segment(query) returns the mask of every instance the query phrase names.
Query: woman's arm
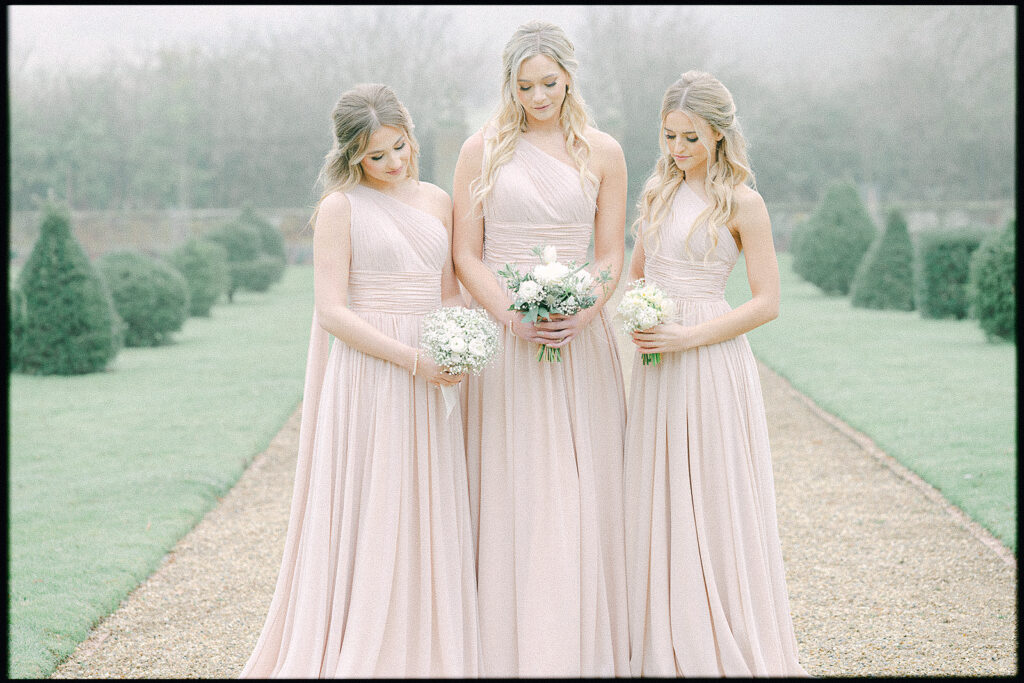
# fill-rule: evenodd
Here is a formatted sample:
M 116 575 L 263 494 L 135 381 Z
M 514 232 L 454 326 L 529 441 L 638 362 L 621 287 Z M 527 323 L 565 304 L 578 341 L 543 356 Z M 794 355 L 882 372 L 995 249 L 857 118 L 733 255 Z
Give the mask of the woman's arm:
M 482 261 L 484 224 L 483 218 L 479 211 L 472 208 L 471 184 L 479 177 L 483 156 L 484 143 L 482 133 L 478 131 L 464 143 L 456 165 L 453 183 L 453 260 L 455 273 L 471 296 L 493 316 L 499 321 L 510 327 L 516 336 L 541 343 L 532 324 L 521 322 L 521 315 L 509 310 L 511 300 L 492 272 Z
M 621 276 L 624 258 L 627 184 L 627 169 L 623 153 L 617 141 L 608 134 L 594 131 L 591 140 L 594 151 L 595 169 L 600 180 L 594 230 L 594 263 L 587 269 L 595 275 L 606 269 L 610 270 L 611 280 L 597 290 L 597 300 L 594 305 L 572 316 L 558 316 L 550 322 L 540 323 L 536 326 L 544 343 L 553 348 L 565 346 L 600 313 L 602 307 L 613 294 Z
M 628 282 L 633 282 L 644 277 L 645 259 L 645 253 L 642 239 L 639 235 L 635 240 L 628 273 Z
M 745 333 L 776 318 L 779 312 L 780 286 L 777 259 L 772 238 L 770 220 L 765 204 L 757 192 L 742 185 L 737 191 L 738 208 L 732 225 L 737 229 L 745 255 L 747 271 L 752 297 L 749 301 L 722 315 L 694 326 L 684 326 L 677 324 L 658 325 L 644 332 L 633 332 L 633 341 L 643 353 L 669 352 L 718 343 Z
M 350 238 L 351 206 L 347 197 L 341 192 L 331 194 L 321 202 L 314 230 L 314 287 L 316 311 L 322 328 L 353 349 L 393 363 L 431 382 L 448 382 L 432 361 L 417 350 L 381 332 L 352 311 L 347 307 L 347 285 L 349 277 L 351 246 Z
M 445 264 L 442 270 L 441 289 L 442 306 L 448 307 L 453 306 L 465 306 L 466 302 L 455 274 L 453 262 L 453 229 L 452 220 L 453 210 L 451 197 L 441 188 L 431 185 L 430 188 L 433 193 L 434 204 L 437 210 L 437 214 L 447 230 L 449 247 Z

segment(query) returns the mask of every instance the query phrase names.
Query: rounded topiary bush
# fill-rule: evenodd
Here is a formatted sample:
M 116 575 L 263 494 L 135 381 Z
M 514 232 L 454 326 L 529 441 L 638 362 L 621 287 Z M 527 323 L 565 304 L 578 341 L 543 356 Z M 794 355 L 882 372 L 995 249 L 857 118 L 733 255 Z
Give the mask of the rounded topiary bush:
M 985 239 L 972 256 L 969 268 L 969 294 L 972 308 L 981 328 L 991 341 L 998 338 L 1015 341 L 1015 220 L 1011 220 L 1004 230 Z
M 133 347 L 162 345 L 169 342 L 172 333 L 181 329 L 188 316 L 189 306 L 189 290 L 184 277 L 172 266 L 157 259 L 135 251 L 126 250 L 108 253 L 100 259 L 98 266 L 110 290 L 116 309 L 126 325 L 125 334 L 125 345 Z
M 227 292 L 229 303 L 233 300 L 234 293 L 240 289 L 247 289 L 247 282 L 248 264 L 256 261 L 260 255 L 260 238 L 255 228 L 234 221 L 221 226 L 208 233 L 205 238 L 223 247 L 226 251 L 229 269 L 229 281 Z
M 820 288 L 824 293 L 845 295 L 849 292 L 856 269 L 876 236 L 877 230 L 853 185 L 844 183 L 831 186 L 813 214 L 799 226 L 793 240 L 793 269 L 799 276 Z
M 913 246 L 905 219 L 899 210 L 893 209 L 888 216 L 885 229 L 868 250 L 855 273 L 851 288 L 851 304 L 855 307 L 874 309 L 891 309 L 909 311 L 914 309 L 913 272 Z
M 237 220 L 238 224 L 254 228 L 259 236 L 259 250 L 264 254 L 272 258 L 279 259 L 281 263 L 281 269 L 283 273 L 284 265 L 287 261 L 287 252 L 284 237 L 270 222 L 261 217 L 252 209 L 247 206 Z
M 273 284 L 279 280 L 283 271 L 283 262 L 276 258 L 261 253 L 257 258 L 251 261 L 234 264 L 234 271 L 239 289 L 256 292 L 263 292 L 268 290 Z
M 206 240 L 192 238 L 167 255 L 167 261 L 183 275 L 188 286 L 190 303 L 189 314 L 193 316 L 209 316 L 211 307 L 227 291 L 230 281 L 230 274 L 226 249 L 222 245 Z
M 39 236 L 28 259 L 18 276 L 17 285 L 22 296 L 21 343 L 12 370 L 29 374 L 53 375 L 72 375 L 102 371 L 116 355 L 122 344 L 122 328 L 104 281 L 72 233 L 70 217 L 66 211 L 49 204 L 45 209 Z
M 963 319 L 969 315 L 969 297 L 967 289 L 971 256 L 981 244 L 984 233 L 975 229 L 964 228 L 952 231 L 942 230 L 921 234 L 918 240 L 915 274 L 915 303 L 922 316 L 928 318 L 948 318 Z

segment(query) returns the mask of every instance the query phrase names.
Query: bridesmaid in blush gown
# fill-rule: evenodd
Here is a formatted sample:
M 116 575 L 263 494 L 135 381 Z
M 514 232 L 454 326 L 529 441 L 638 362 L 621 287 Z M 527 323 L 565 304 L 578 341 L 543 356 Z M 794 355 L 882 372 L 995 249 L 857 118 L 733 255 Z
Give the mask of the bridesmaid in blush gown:
M 761 196 L 744 182 L 753 180 L 731 95 L 718 80 L 703 72 L 689 71 L 666 91 L 661 110 L 662 155 L 640 198 L 637 237 L 628 277 L 654 283 L 677 302 L 677 320 L 632 334 L 636 347 L 628 406 L 625 485 L 630 662 L 632 676 L 782 677 L 806 675 L 798 661 L 776 518 L 774 487 L 765 413 L 756 364 L 744 333 L 778 316 L 779 279 L 768 214 Z M 724 298 L 725 283 L 743 248 L 753 298 L 732 310 Z M 661 363 L 643 366 L 639 353 L 663 353 Z
M 478 376 L 467 378 L 465 414 L 471 504 L 476 547 L 483 675 L 491 677 L 628 676 L 622 489 L 622 467 L 625 393 L 613 330 L 603 306 L 618 280 L 623 263 L 626 180 L 624 156 L 614 139 L 590 126 L 574 78 L 576 64 L 571 43 L 557 26 L 536 21 L 519 28 L 505 48 L 502 108 L 486 127 L 466 140 L 456 167 L 454 185 L 454 256 L 457 274 L 475 302 L 504 327 L 499 359 Z M 585 262 L 591 238 L 594 242 L 593 274 L 610 267 L 613 281 L 592 308 L 535 325 L 521 322 L 522 315 L 508 310 L 511 298 L 497 272 L 508 262 L 527 269 L 539 262 L 530 250 L 537 245 L 555 245 L 559 262 Z M 562 349 L 562 362 L 538 361 L 539 344 Z
M 447 420 L 439 385 L 456 385 L 464 377 L 448 375 L 417 350 L 421 315 L 441 306 L 461 304 L 450 253 L 451 203 L 445 191 L 417 179 L 417 147 L 408 113 L 387 86 L 367 83 L 342 94 L 333 112 L 335 141 L 320 175 L 326 190 L 315 215 L 314 244 L 315 305 L 304 392 L 297 467 L 283 561 L 265 625 L 241 677 L 477 677 L 480 668 L 474 564 L 462 427 L 457 415 Z

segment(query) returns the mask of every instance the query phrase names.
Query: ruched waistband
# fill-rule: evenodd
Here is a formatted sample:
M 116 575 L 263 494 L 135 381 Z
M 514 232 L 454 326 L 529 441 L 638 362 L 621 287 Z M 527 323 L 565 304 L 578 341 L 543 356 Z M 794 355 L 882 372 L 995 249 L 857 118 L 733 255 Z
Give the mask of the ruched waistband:
M 593 226 L 589 224 L 568 224 L 550 225 L 531 223 L 519 223 L 487 220 L 485 224 L 483 251 L 483 261 L 500 267 L 507 263 L 533 265 L 540 263 L 540 259 L 532 253 L 533 248 L 539 246 L 554 246 L 557 252 L 557 260 L 565 265 L 572 261 L 582 264 L 585 260 L 593 231 Z
M 425 314 L 440 307 L 441 272 L 399 272 L 360 270 L 352 270 L 349 274 L 348 288 L 349 308 L 356 311 L 379 312 L 397 314 Z
M 725 288 L 732 268 L 731 264 L 720 262 L 704 263 L 700 261 L 691 261 L 659 256 L 647 258 L 644 268 L 646 280 L 662 289 L 667 295 L 675 299 L 690 300 L 720 301 L 724 299 Z

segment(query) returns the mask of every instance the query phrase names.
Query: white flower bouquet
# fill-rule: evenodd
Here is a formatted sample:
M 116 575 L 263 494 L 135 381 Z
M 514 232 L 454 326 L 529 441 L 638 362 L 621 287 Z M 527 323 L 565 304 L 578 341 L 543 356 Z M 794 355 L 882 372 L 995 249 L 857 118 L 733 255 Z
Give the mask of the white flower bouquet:
M 516 297 L 508 309 L 523 313 L 522 321 L 531 323 L 548 319 L 555 314 L 570 316 L 594 305 L 597 299 L 594 291 L 599 283 L 603 288 L 610 279 L 610 269 L 605 269 L 595 279 L 585 268 L 588 264 L 577 265 L 574 261 L 564 264 L 558 262 L 556 248 L 552 246 L 537 246 L 532 251 L 543 261 L 525 275 L 509 264 L 497 273 L 506 279 L 508 288 Z M 561 362 L 561 349 L 542 345 L 537 360 Z
M 453 375 L 467 373 L 478 375 L 497 352 L 499 327 L 481 310 L 456 306 L 437 309 L 424 316 L 420 342 L 423 349 L 440 368 Z M 457 391 L 455 386 L 441 387 L 449 416 L 457 402 Z
M 646 283 L 642 278 L 630 284 L 630 288 L 624 293 L 617 310 L 623 321 L 622 331 L 628 335 L 635 331 L 641 331 L 669 321 L 675 311 L 675 302 L 653 284 Z M 662 360 L 661 353 L 643 353 L 642 358 L 643 365 L 657 364 Z

